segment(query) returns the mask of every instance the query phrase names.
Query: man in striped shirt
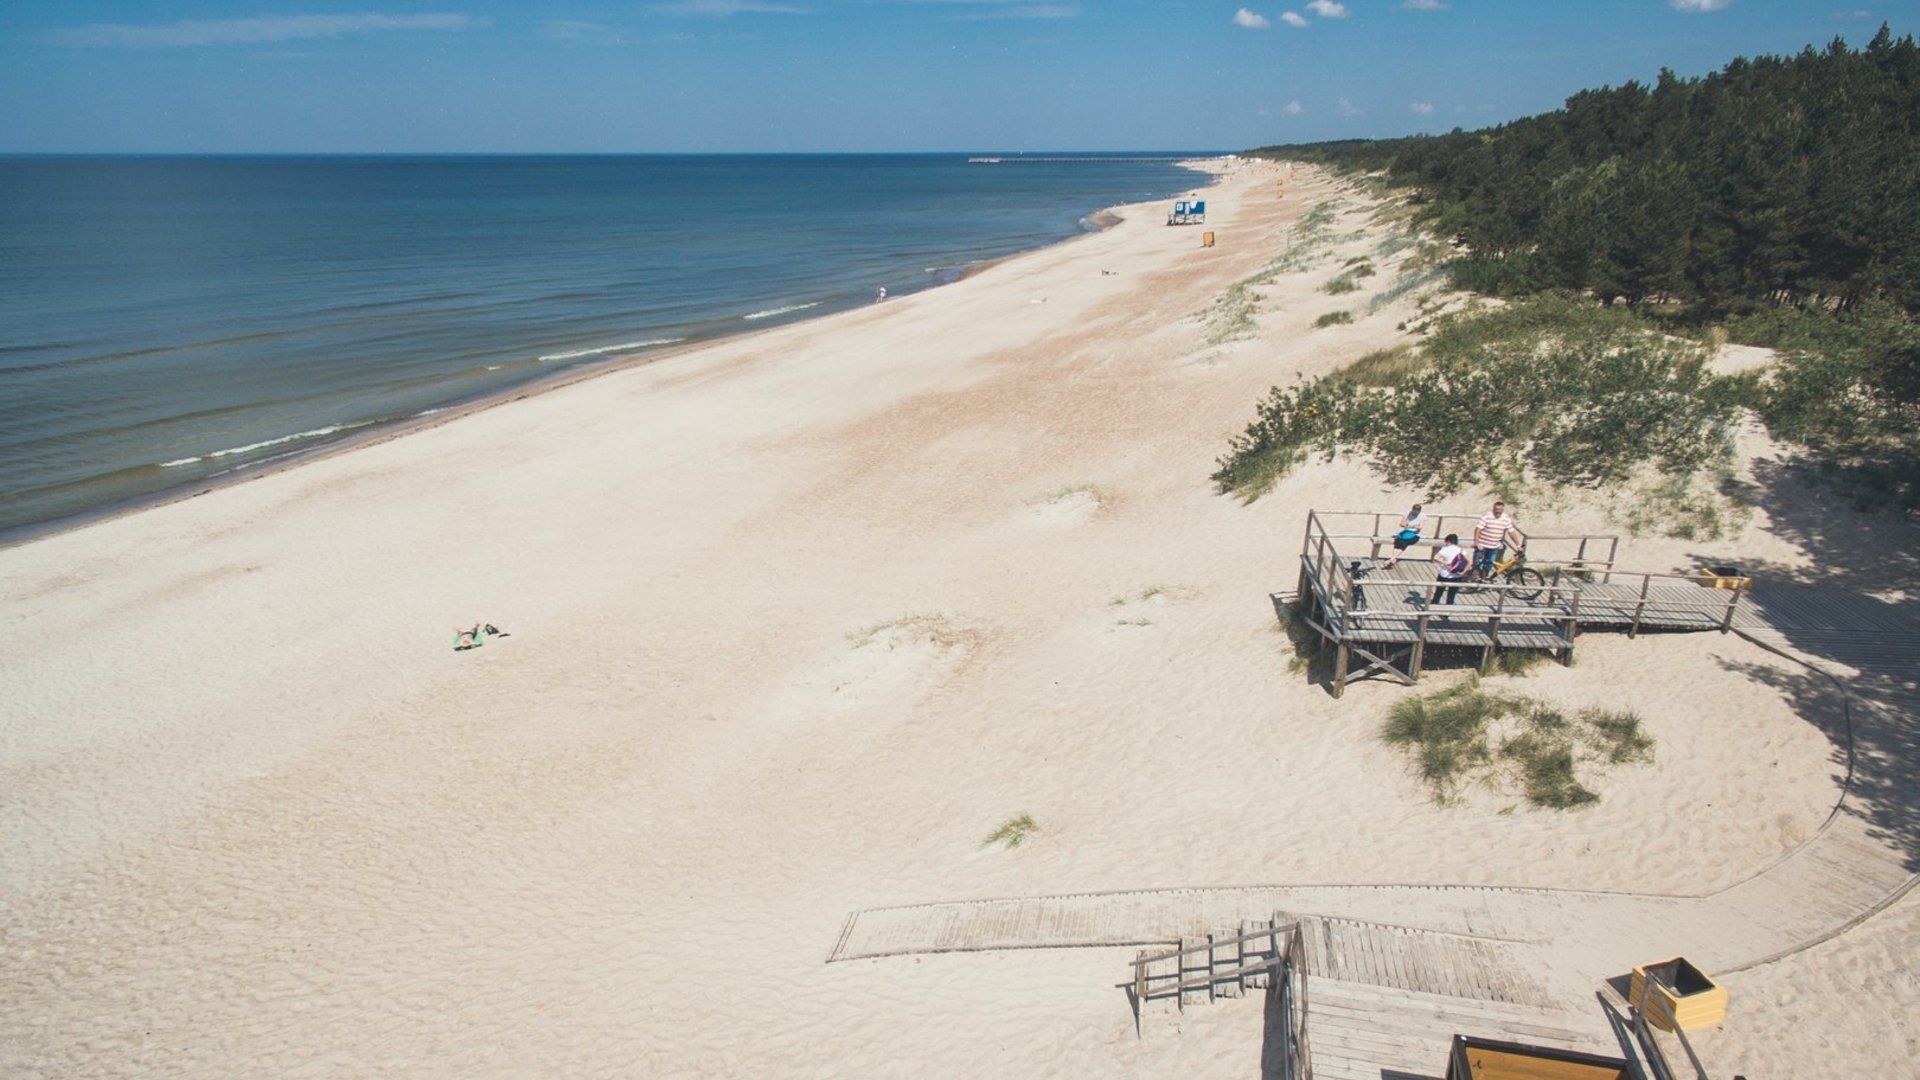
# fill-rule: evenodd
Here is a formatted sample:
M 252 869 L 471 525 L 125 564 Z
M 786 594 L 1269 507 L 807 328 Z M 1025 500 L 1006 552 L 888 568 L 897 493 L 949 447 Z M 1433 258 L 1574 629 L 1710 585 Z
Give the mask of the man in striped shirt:
M 1518 546 L 1525 547 L 1526 536 L 1506 510 L 1504 501 L 1496 501 L 1490 511 L 1479 519 L 1474 534 L 1474 565 L 1482 577 L 1491 576 L 1494 564 L 1504 550 L 1509 535 L 1513 536 Z

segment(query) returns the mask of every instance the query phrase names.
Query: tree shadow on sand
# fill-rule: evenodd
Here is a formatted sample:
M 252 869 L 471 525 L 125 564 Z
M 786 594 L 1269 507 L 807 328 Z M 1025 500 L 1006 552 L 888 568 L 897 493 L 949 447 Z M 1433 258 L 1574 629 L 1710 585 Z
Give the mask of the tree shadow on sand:
M 1758 461 L 1747 496 L 1767 512 L 1772 533 L 1801 547 L 1812 558 L 1809 566 L 1790 566 L 1763 561 L 1744 567 L 1758 579 L 1796 585 L 1822 585 L 1878 593 L 1894 590 L 1920 593 L 1920 525 L 1899 512 L 1861 513 L 1849 498 L 1825 485 L 1816 466 L 1795 460 L 1775 461 Z
M 1898 512 L 1862 513 L 1848 496 L 1823 484 L 1816 466 L 1791 459 L 1757 463 L 1750 495 L 1770 516 L 1770 532 L 1799 546 L 1811 559 L 1805 566 L 1751 560 L 1741 567 L 1755 582 L 1746 603 L 1793 650 L 1835 672 L 1856 671 L 1850 678 L 1764 664 L 1722 662 L 1724 666 L 1783 692 L 1799 713 L 1833 740 L 1836 764 L 1845 769 L 1851 747 L 1852 778 L 1844 811 L 1861 817 L 1877 837 L 1901 851 L 1909 871 L 1920 872 L 1920 526 Z M 1845 688 L 1849 723 L 1833 725 L 1835 695 Z

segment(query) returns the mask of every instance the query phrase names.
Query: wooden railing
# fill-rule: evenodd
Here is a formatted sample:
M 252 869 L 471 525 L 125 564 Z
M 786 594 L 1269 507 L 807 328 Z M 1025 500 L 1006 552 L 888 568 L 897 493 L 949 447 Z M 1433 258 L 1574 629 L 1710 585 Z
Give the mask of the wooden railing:
M 1701 587 L 1697 575 L 1617 570 L 1618 537 L 1591 535 L 1528 536 L 1529 562 L 1546 577 L 1547 587 L 1531 608 L 1550 607 L 1577 619 L 1589 584 L 1615 587 L 1594 591 L 1593 621 L 1627 625 L 1632 637 L 1650 617 L 1699 617 L 1723 632 L 1729 631 L 1749 587 L 1713 591 Z M 1383 512 L 1324 512 L 1310 509 L 1304 538 L 1300 590 L 1303 598 L 1311 585 L 1338 612 L 1354 611 L 1357 585 L 1350 569 L 1353 559 L 1377 558 L 1381 545 L 1392 539 L 1375 532 L 1333 532 L 1328 527 L 1328 517 L 1363 519 L 1370 527 L 1377 522 L 1396 525 L 1399 517 Z M 1505 614 L 1508 592 L 1540 592 L 1536 587 L 1474 582 L 1474 592 L 1496 592 L 1494 618 Z M 1661 596 L 1653 591 L 1659 585 L 1686 585 L 1683 597 Z M 1561 545 L 1563 558 L 1542 557 L 1537 550 L 1540 545 Z M 1445 522 L 1445 515 L 1428 519 Z
M 1545 534 L 1522 530 L 1535 563 L 1589 571 L 1605 581 L 1616 563 L 1620 537 L 1608 534 Z M 1397 532 L 1401 514 L 1381 511 L 1310 511 L 1331 540 L 1362 540 L 1368 542 L 1368 557 L 1378 558 Z M 1421 524 L 1422 542 L 1436 543 L 1451 532 L 1459 534 L 1465 547 L 1471 548 L 1473 534 L 1480 516 L 1461 514 L 1428 514 Z
M 1158 952 L 1142 952 L 1134 961 L 1130 989 L 1136 1012 L 1148 1001 L 1173 995 L 1183 1009 L 1188 994 L 1206 993 L 1210 1000 L 1220 985 L 1229 984 L 1237 991 L 1254 978 L 1266 978 L 1266 992 L 1282 1012 L 1283 1022 L 1277 1034 L 1283 1042 L 1268 1059 L 1277 1063 L 1281 1080 L 1313 1080 L 1308 1030 L 1308 992 L 1304 936 L 1299 921 L 1282 922 L 1278 916 L 1268 924 L 1234 934 L 1211 934 L 1196 943 Z M 1232 949 L 1235 961 L 1224 968 L 1215 965 L 1222 949 Z M 1170 973 L 1154 974 L 1152 966 L 1172 961 Z M 1247 949 L 1248 944 L 1264 943 L 1264 948 Z M 1204 965 L 1188 962 L 1197 957 L 1204 957 Z

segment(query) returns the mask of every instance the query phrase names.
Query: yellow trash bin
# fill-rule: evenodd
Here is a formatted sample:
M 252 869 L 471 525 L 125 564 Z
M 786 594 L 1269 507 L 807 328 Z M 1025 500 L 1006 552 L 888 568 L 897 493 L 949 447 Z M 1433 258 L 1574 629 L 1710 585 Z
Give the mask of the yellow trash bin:
M 1215 235 L 1212 231 L 1203 232 L 1203 247 L 1211 248 L 1215 246 Z
M 1718 1024 L 1724 1018 L 1728 991 L 1683 958 L 1673 957 L 1634 968 L 1630 979 L 1629 1002 L 1639 1009 L 1651 1023 L 1665 1030 L 1693 1030 Z M 1649 985 L 1648 971 L 1654 972 L 1660 977 Z

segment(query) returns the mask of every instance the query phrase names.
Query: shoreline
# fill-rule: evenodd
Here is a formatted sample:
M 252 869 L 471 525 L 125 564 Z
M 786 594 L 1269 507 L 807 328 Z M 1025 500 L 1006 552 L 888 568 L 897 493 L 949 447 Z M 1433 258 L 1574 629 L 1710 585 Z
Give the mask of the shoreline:
M 176 504 L 358 449 L 375 446 L 504 405 L 525 400 L 621 370 L 677 359 L 707 348 L 743 341 L 802 325 L 813 324 L 867 309 L 864 304 L 819 313 L 768 326 L 754 327 L 634 353 L 616 353 L 572 367 L 537 375 L 525 382 L 435 406 L 423 414 L 370 422 L 338 440 L 241 465 L 226 473 L 170 485 L 157 490 L 43 521 L 0 529 L 0 552 L 165 506 Z M 998 266 L 1111 229 L 1122 221 L 1121 211 L 1157 200 L 1100 207 L 1077 218 L 1083 227 L 1074 233 L 1036 246 L 966 264 L 952 277 L 890 299 L 906 299 L 969 280 Z M 1202 189 L 1218 184 L 1223 173 L 1208 170 L 1207 165 L 1229 160 L 1225 157 L 1184 159 L 1171 163 L 1203 176 Z

